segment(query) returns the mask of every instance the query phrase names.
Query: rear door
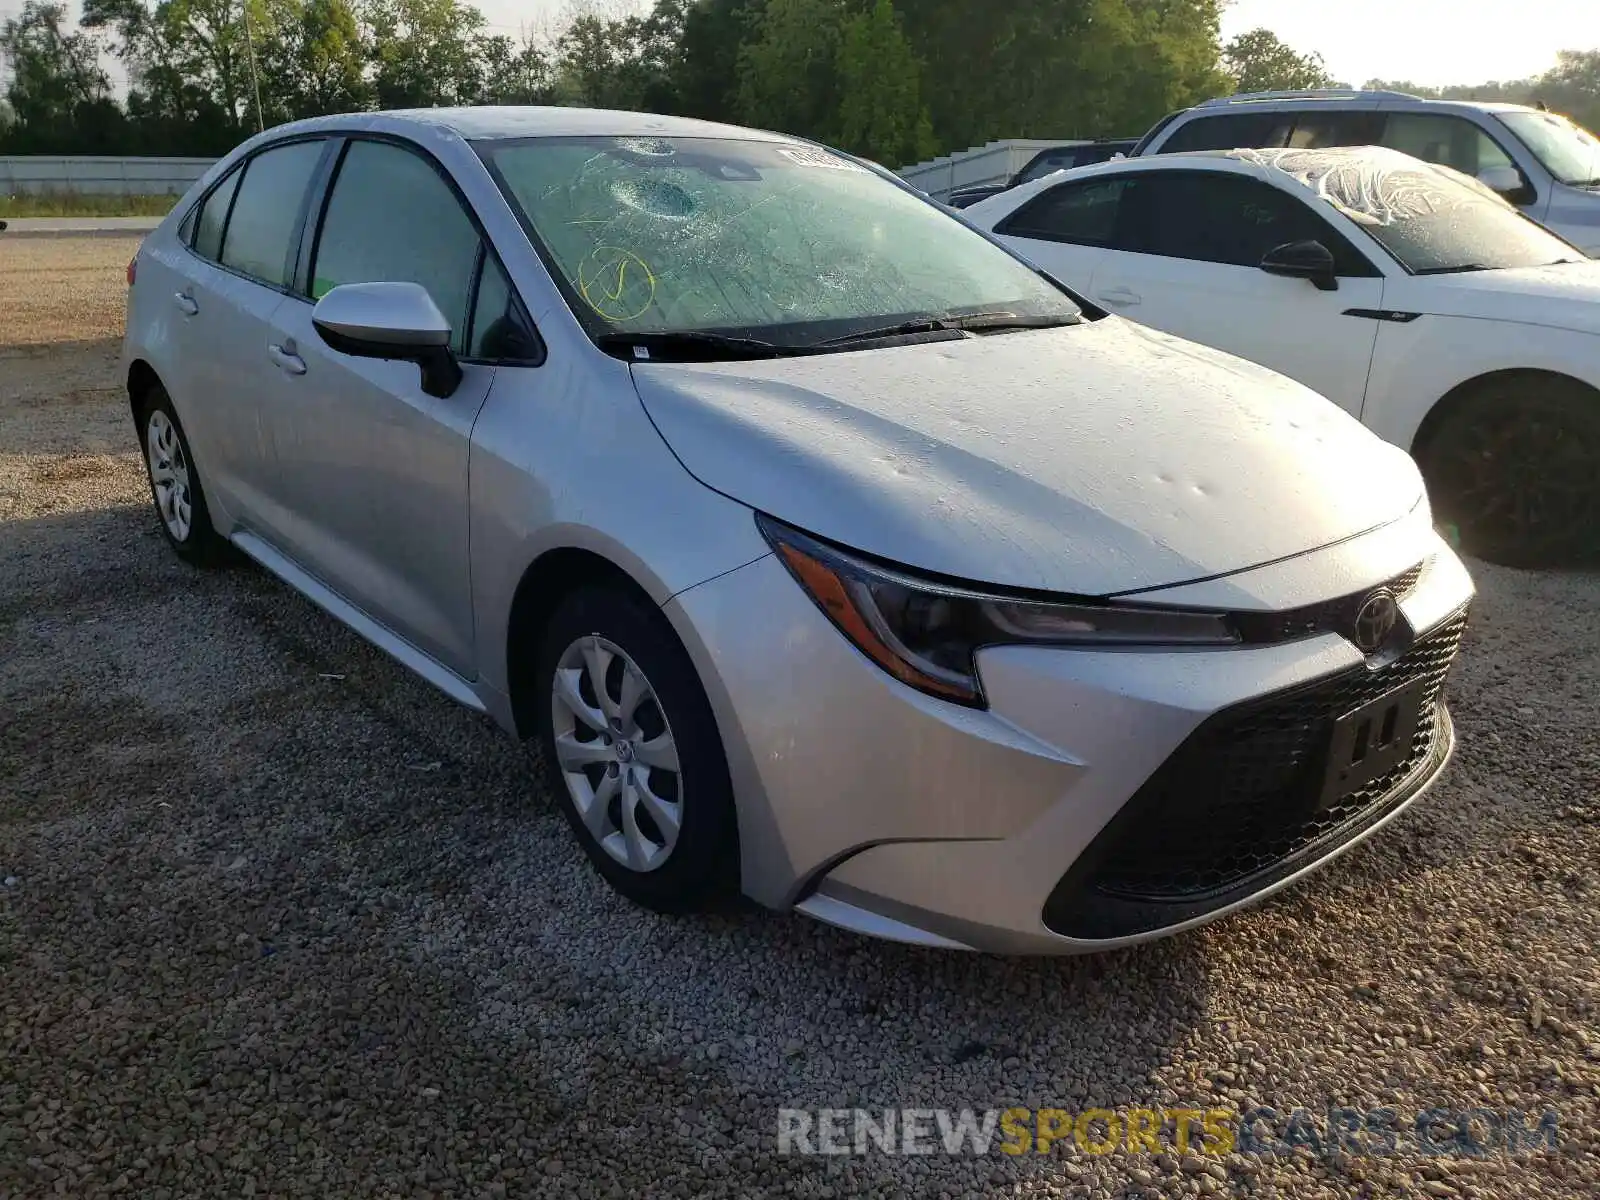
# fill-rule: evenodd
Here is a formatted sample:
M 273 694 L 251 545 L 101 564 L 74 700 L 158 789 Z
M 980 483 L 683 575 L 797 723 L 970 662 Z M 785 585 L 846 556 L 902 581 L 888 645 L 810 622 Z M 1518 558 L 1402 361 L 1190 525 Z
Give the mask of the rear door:
M 1024 258 L 1049 272 L 1074 289 L 1086 295 L 1100 258 L 1116 231 L 1120 201 L 1127 184 L 1121 176 L 1059 184 L 1036 195 L 996 225 L 993 232 Z
M 264 355 L 272 315 L 282 302 L 293 265 L 310 182 L 326 145 L 324 139 L 303 139 L 271 146 L 253 155 L 214 187 L 185 229 L 190 245 L 180 283 L 164 301 L 174 311 L 175 372 L 170 384 L 206 484 L 232 520 L 259 526 L 270 511 L 275 484 L 275 452 L 262 415 L 264 389 L 272 380 Z
M 1380 308 L 1384 283 L 1378 269 L 1303 200 L 1250 175 L 1217 170 L 1187 169 L 1129 174 L 1112 245 L 1102 253 L 1089 294 L 1093 300 L 1141 323 L 1244 357 L 1296 379 L 1359 416 L 1376 334 L 1376 321 L 1349 312 Z M 1258 267 L 1269 249 L 1300 240 L 1319 240 L 1334 254 L 1339 290 L 1321 291 L 1308 281 L 1268 275 Z

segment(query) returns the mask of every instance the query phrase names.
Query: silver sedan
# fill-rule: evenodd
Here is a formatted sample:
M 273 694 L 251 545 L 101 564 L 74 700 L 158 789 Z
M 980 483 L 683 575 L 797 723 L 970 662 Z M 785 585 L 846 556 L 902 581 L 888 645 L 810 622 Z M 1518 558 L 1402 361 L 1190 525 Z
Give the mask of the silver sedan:
M 860 161 L 793 138 L 685 120 L 579 110 L 476 108 L 320 118 L 268 130 L 213 166 L 130 263 L 126 380 L 161 524 L 175 552 L 198 565 L 245 554 L 454 698 L 538 745 L 576 836 L 601 874 L 631 899 L 661 910 L 689 910 L 729 890 L 863 932 L 927 945 L 1027 952 L 1089 951 L 1182 930 L 1285 886 L 1388 822 L 1439 777 L 1455 741 L 1440 690 L 1463 633 L 1472 582 L 1434 529 L 1416 466 L 1316 394 L 1262 368 L 1107 315 L 938 207 Z

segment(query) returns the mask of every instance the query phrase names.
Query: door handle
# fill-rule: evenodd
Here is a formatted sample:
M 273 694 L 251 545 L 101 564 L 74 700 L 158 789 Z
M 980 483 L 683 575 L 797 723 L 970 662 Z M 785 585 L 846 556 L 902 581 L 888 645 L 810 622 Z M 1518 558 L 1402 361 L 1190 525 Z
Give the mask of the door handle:
M 270 344 L 267 349 L 268 357 L 281 369 L 291 375 L 304 375 L 307 370 L 306 362 L 294 351 L 292 342 L 284 345 Z
M 1123 288 L 1116 288 L 1097 293 L 1095 298 L 1109 305 L 1116 308 L 1138 306 L 1142 301 L 1142 297 L 1133 291 Z
M 174 301 L 179 309 L 187 316 L 196 315 L 199 310 L 199 306 L 192 296 L 185 292 L 180 291 L 174 295 Z

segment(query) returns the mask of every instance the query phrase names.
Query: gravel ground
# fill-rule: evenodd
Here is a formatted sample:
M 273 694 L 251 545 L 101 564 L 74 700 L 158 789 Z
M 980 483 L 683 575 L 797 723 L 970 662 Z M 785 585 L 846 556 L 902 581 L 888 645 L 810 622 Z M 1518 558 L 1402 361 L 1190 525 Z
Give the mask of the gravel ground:
M 197 574 L 169 555 L 151 513 L 114 367 L 128 240 L 30 239 L 0 251 L 0 703 L 0 1195 L 508 1196 L 1180 1195 L 1562 1197 L 1600 1192 L 1600 576 L 1524 574 L 1481 567 L 1478 616 L 1451 687 L 1463 745 L 1449 780 L 1383 836 L 1286 896 L 1192 936 L 1094 959 L 1011 961 L 877 945 L 795 918 L 752 911 L 681 921 L 632 910 L 589 871 L 525 754 L 481 719 L 457 708 L 256 569 Z M 797 1157 L 777 1154 L 778 1107 L 1269 1106 L 1324 1111 L 1329 1103 L 1413 1113 L 1437 1107 L 1555 1111 L 1560 1148 L 1510 1156 L 1231 1155 L 1211 1162 L 1139 1155 Z

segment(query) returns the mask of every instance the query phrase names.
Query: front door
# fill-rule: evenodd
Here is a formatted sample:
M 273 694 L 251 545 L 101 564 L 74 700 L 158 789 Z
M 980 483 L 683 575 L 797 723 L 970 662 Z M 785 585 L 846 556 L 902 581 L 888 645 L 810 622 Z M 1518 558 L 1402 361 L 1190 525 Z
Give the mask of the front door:
M 1133 191 L 1124 198 L 1116 240 L 1100 257 L 1090 292 L 1091 298 L 1131 319 L 1259 363 L 1299 381 L 1359 417 L 1376 335 L 1376 322 L 1360 313 L 1381 307 L 1384 283 L 1376 268 L 1299 198 L 1245 174 L 1190 170 L 1139 173 Z M 1269 249 L 1298 240 L 1319 240 L 1334 254 L 1338 289 L 1324 292 L 1308 281 L 1270 275 L 1258 267 Z
M 468 470 L 471 430 L 493 382 L 494 367 L 465 361 L 462 385 L 446 399 L 422 392 L 419 367 L 411 363 L 352 357 L 328 348 L 313 326 L 311 299 L 290 299 L 276 313 L 270 355 L 277 378 L 271 416 L 280 467 L 284 552 L 397 635 L 464 678 L 476 678 L 468 534 Z M 463 354 L 480 248 L 479 234 L 454 193 L 431 162 L 412 150 L 389 142 L 351 140 L 336 171 L 309 271 L 315 297 L 340 284 L 399 280 L 423 284 L 453 327 L 453 350 Z

